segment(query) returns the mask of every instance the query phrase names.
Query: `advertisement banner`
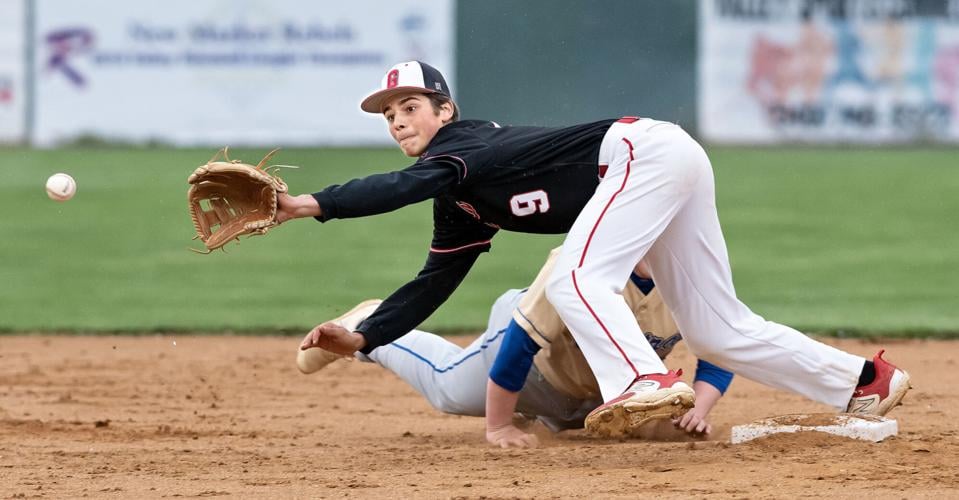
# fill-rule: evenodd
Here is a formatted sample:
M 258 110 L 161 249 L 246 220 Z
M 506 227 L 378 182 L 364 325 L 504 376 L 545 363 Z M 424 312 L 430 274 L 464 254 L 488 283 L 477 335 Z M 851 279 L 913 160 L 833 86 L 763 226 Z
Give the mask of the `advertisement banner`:
M 25 86 L 25 23 L 24 1 L 19 0 L 0 1 L 0 143 L 21 142 L 25 137 L 25 107 L 26 103 Z
M 396 62 L 414 59 L 426 61 L 443 71 L 455 95 L 452 0 L 354 0 L 347 2 L 316 2 L 304 0 L 168 0 L 164 2 L 126 2 L 119 0 L 36 0 L 36 114 L 33 141 L 45 147 L 87 136 L 118 141 L 171 143 L 177 145 L 358 145 L 391 143 L 383 118 L 358 111 L 361 99 L 377 87 L 385 71 Z
M 896 143 L 918 141 L 959 142 L 959 0 L 772 0 L 759 2 L 748 0 L 703 0 L 700 13 L 699 86 L 699 121 L 701 135 L 708 141 L 738 143 L 823 142 Z

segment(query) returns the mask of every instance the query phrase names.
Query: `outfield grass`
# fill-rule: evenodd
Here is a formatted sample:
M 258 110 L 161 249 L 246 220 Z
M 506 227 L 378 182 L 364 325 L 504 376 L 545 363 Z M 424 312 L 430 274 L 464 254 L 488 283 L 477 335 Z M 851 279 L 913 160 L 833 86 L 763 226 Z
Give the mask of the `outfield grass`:
M 377 217 L 320 224 L 310 220 L 294 221 L 262 237 L 242 241 L 225 252 L 202 257 L 187 251 L 193 231 L 186 208 L 186 176 L 214 150 L 128 149 L 68 149 L 56 150 L 0 149 L 0 331 L 134 331 L 173 330 L 264 332 L 301 331 L 367 297 L 385 296 L 414 275 L 425 259 L 432 227 L 428 202 Z M 809 331 L 879 334 L 956 334 L 959 330 L 959 235 L 953 218 L 959 211 L 959 154 L 954 150 L 732 149 L 710 148 L 717 177 L 718 202 L 740 296 L 762 315 Z M 527 285 L 550 247 L 561 243 L 561 237 L 501 233 L 451 300 L 426 323 L 428 328 L 443 330 L 477 330 L 485 323 L 489 305 L 503 289 Z M 283 150 L 274 161 L 304 167 L 281 172 L 294 192 L 308 192 L 358 176 L 408 164 L 395 150 Z M 44 180 L 57 170 L 72 173 L 80 185 L 77 197 L 66 203 L 52 202 L 43 191 Z M 266 150 L 235 150 L 232 156 L 255 162 Z

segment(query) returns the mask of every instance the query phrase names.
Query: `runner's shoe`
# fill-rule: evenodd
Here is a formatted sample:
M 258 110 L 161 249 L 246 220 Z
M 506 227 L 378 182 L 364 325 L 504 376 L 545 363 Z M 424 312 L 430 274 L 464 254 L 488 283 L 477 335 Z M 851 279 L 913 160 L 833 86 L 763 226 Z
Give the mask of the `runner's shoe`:
M 694 406 L 695 394 L 692 388 L 681 380 L 682 370 L 660 374 L 650 374 L 641 376 L 620 396 L 602 405 L 591 412 L 585 419 L 585 426 L 588 433 L 603 437 L 617 437 L 636 436 L 644 425 L 656 419 L 678 418 Z
M 911 387 L 910 378 L 907 372 L 896 367 L 882 358 L 884 350 L 880 350 L 873 360 L 875 368 L 875 379 L 869 384 L 857 387 L 854 392 L 847 407 L 846 412 L 856 414 L 867 414 L 883 416 L 900 403 L 906 393 Z
M 298 349 L 296 363 L 300 372 L 306 374 L 317 372 L 329 364 L 341 358 L 347 358 L 351 356 L 344 356 L 327 351 L 321 348 L 316 347 L 305 350 Z M 351 331 L 355 330 L 362 321 L 372 314 L 382 301 L 378 299 L 370 299 L 362 302 L 349 311 L 333 320 L 333 322 Z

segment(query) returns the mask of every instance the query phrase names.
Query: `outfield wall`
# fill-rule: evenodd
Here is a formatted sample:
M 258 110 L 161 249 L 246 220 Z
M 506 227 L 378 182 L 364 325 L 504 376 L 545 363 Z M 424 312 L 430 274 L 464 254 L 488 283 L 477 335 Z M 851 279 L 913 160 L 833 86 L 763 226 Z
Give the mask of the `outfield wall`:
M 25 2 L 21 0 L 5 0 L 0 3 L 0 144 L 22 142 L 26 135 L 26 126 L 25 122 L 27 110 L 26 81 L 26 63 Z
M 206 146 L 391 145 L 381 118 L 358 112 L 358 104 L 394 61 L 423 59 L 443 70 L 466 117 L 490 119 L 505 124 L 559 125 L 625 115 L 647 116 L 677 122 L 706 142 L 750 144 L 959 142 L 959 0 L 669 0 L 607 0 L 600 3 L 583 0 L 358 0 L 336 3 L 301 0 L 173 0 L 155 4 L 117 0 L 9 0 L 0 4 L 0 142 L 28 141 L 44 148 L 90 136 L 111 141 Z
M 176 145 L 242 145 L 388 144 L 382 119 L 357 112 L 358 104 L 395 60 L 428 59 L 453 79 L 453 0 L 352 0 L 348 2 L 313 2 L 298 0 L 259 0 L 225 3 L 219 0 L 172 0 L 153 2 L 35 0 L 35 124 L 31 138 L 36 145 L 50 146 L 86 135 L 121 141 L 159 141 Z
M 609 0 L 598 2 L 575 0 L 485 0 L 480 2 L 460 1 L 457 5 L 457 70 L 461 104 L 466 112 L 503 123 L 557 125 L 625 115 L 649 116 L 680 123 L 689 130 L 696 131 L 696 2 L 692 0 L 649 1 Z
M 771 3 L 733 0 L 708 0 L 701 3 L 699 59 L 699 123 L 701 136 L 712 142 L 755 143 L 812 142 L 894 143 L 916 141 L 959 141 L 959 0 L 838 1 L 780 0 Z

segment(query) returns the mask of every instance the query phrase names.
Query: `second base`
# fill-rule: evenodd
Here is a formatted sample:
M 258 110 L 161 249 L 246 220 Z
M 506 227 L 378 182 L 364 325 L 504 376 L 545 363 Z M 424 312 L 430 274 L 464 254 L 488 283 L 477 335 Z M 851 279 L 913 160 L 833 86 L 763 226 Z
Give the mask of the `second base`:
M 898 425 L 896 420 L 872 415 L 838 414 L 800 414 L 786 415 L 762 419 L 749 424 L 734 426 L 731 432 L 731 444 L 743 443 L 758 438 L 781 433 L 792 433 L 814 431 L 868 441 L 877 442 L 898 434 Z

